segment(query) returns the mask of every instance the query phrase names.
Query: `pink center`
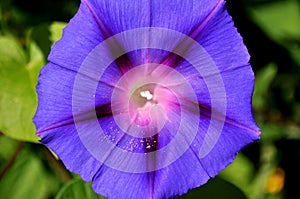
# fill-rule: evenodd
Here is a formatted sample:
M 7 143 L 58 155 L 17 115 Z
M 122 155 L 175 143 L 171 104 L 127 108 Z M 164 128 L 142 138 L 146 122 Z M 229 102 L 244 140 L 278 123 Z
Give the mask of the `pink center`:
M 174 70 L 167 66 L 155 64 L 147 64 L 136 67 L 124 74 L 115 87 L 112 97 L 112 109 L 115 121 L 124 132 L 136 137 L 148 137 L 157 134 L 163 127 L 168 118 L 168 113 L 178 102 L 176 95 L 169 86 L 176 83 L 177 78 L 174 79 L 174 75 L 170 75 Z

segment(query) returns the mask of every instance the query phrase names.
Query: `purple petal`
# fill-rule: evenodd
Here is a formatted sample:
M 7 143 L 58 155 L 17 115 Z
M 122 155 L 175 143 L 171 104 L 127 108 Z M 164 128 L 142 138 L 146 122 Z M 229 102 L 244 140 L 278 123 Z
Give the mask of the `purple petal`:
M 207 1 L 195 1 L 191 0 L 175 2 L 171 0 L 160 1 L 160 0 L 149 1 L 149 0 L 136 1 L 128 3 L 126 0 L 120 0 L 111 2 L 103 0 L 84 0 L 82 4 L 88 5 L 98 22 L 98 24 L 103 24 L 109 32 L 113 35 L 127 30 L 144 27 L 163 27 L 181 32 L 187 34 L 202 24 L 217 4 L 217 0 Z
M 37 132 L 41 131 L 57 123 L 67 120 L 72 116 L 72 90 L 75 76 L 76 72 L 61 67 L 51 63 L 44 66 L 40 73 L 39 82 L 37 86 L 38 98 L 38 107 L 37 111 L 33 120 L 37 128 Z M 67 124 L 70 121 L 66 121 Z
M 79 9 L 75 16 L 71 20 L 63 31 L 62 39 L 55 43 L 52 49 L 48 58 L 50 62 L 54 63 L 62 67 L 75 71 L 77 71 L 83 61 L 93 48 L 105 39 L 101 31 L 98 27 L 98 25 L 89 9 L 85 4 L 81 4 Z
M 38 98 L 38 108 L 34 117 L 33 120 L 37 128 L 37 133 L 39 134 L 47 130 L 66 125 L 73 124 L 72 100 L 73 88 L 74 80 L 77 74 L 77 73 L 71 70 L 63 68 L 52 63 L 49 63 L 45 66 L 44 66 L 40 73 L 39 82 L 37 86 Z M 83 120 L 88 120 L 90 116 L 88 114 L 91 109 L 96 109 L 97 117 L 100 118 L 111 115 L 110 108 L 103 105 L 110 104 L 111 86 L 104 83 L 98 83 L 101 88 L 97 94 L 97 99 L 100 99 L 102 101 L 95 107 L 91 107 L 82 109 L 82 114 Z M 83 96 L 87 97 L 86 95 Z
M 252 98 L 254 83 L 254 74 L 249 63 L 249 55 L 245 46 L 244 45 L 241 37 L 234 26 L 231 18 L 228 14 L 223 5 L 212 20 L 206 26 L 197 40 L 205 49 L 212 58 L 218 67 L 225 86 L 227 99 L 227 109 L 226 116 L 251 129 L 258 134 L 259 130 L 252 116 Z
M 90 51 L 98 44 L 105 39 L 120 32 L 136 28 L 145 27 L 163 27 L 175 30 L 185 34 L 189 34 L 198 29 L 208 20 L 207 17 L 216 6 L 216 1 L 199 1 L 196 3 L 192 1 L 189 2 L 183 1 L 177 4 L 170 0 L 166 1 L 147 1 L 149 0 L 131 2 L 130 4 L 124 1 L 107 1 L 83 0 L 77 13 L 64 30 L 62 39 L 54 45 L 48 59 L 49 61 L 66 68 L 76 71 Z M 128 67 L 132 64 L 128 58 L 123 58 L 119 64 L 121 64 L 120 69 Z M 115 45 L 119 45 L 122 47 L 121 43 L 115 42 Z M 128 69 L 124 69 L 126 72 Z
M 76 129 L 74 124 L 70 124 L 60 127 L 56 128 L 40 134 L 41 142 L 46 145 L 54 151 L 58 155 L 65 165 L 67 169 L 73 172 L 80 174 L 83 180 L 87 181 L 91 181 L 102 165 L 94 158 L 90 154 L 83 145 L 77 134 Z

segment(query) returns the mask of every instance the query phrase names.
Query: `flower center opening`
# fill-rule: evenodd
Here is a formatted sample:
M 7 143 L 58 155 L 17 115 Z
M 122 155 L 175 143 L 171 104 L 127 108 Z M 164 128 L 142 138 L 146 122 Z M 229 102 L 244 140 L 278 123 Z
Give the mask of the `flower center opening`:
M 112 96 L 112 110 L 114 117 L 114 119 L 118 126 L 126 133 L 135 137 L 144 137 L 142 138 L 150 137 L 161 131 L 167 121 L 169 121 L 169 117 L 178 107 L 178 101 L 176 95 L 176 88 L 173 92 L 175 82 L 174 81 L 178 79 L 176 75 L 178 73 L 171 72 L 174 70 L 167 66 L 158 64 L 144 64 L 136 67 L 130 70 L 123 75 L 118 82 L 116 87 L 120 88 L 122 89 L 114 89 Z
M 136 89 L 133 93 L 130 100 L 130 114 L 136 124 L 140 126 L 147 126 L 153 121 L 151 117 L 151 110 L 156 103 L 154 99 L 154 93 L 155 85 L 153 84 L 148 84 Z
M 151 104 L 155 104 L 154 97 L 154 93 L 155 85 L 153 84 L 148 84 L 136 89 L 133 93 L 131 97 L 131 104 L 135 110 L 141 108 L 145 107 L 146 105 L 150 103 Z
M 140 94 L 140 96 L 146 98 L 147 100 L 151 100 L 153 97 L 153 96 L 150 91 L 141 91 Z

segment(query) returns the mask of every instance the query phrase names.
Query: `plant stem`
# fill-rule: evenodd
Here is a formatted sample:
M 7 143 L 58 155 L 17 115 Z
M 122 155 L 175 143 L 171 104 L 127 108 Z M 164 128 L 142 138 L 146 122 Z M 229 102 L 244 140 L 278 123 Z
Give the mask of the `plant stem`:
M 24 145 L 24 142 L 18 142 L 18 144 L 14 152 L 10 158 L 0 172 L 0 180 L 1 180 L 13 165 L 21 151 Z
M 58 174 L 62 179 L 64 182 L 68 182 L 72 180 L 72 176 L 70 174 L 66 169 L 64 165 L 54 157 L 54 155 L 50 152 L 48 148 L 44 147 L 44 151 L 48 160 L 49 160 L 51 164 L 54 168 Z

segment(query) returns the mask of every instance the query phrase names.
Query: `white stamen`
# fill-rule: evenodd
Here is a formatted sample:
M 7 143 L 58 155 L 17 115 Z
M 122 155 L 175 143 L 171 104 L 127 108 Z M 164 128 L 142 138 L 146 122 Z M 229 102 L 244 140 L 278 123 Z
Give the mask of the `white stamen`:
M 150 92 L 151 91 L 141 91 L 140 94 L 141 96 L 147 98 L 145 99 L 150 100 L 154 97 L 153 96 Z

